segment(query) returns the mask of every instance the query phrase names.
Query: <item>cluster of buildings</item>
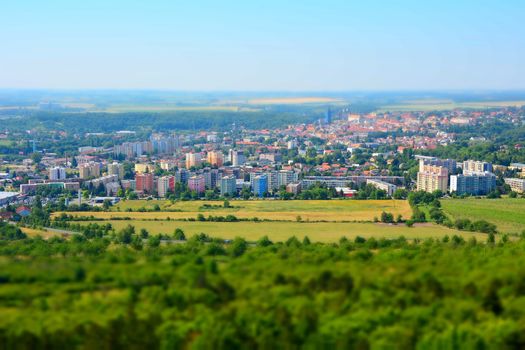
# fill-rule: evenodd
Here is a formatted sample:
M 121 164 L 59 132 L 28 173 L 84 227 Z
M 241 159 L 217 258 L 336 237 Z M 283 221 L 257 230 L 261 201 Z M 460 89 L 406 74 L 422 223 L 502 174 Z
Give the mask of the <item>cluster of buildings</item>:
M 492 171 L 492 164 L 486 162 L 470 160 L 465 161 L 458 165 L 454 159 L 440 159 L 433 157 L 416 156 L 419 160 L 419 171 L 417 175 L 417 190 L 429 192 L 440 191 L 444 193 L 448 192 L 460 195 L 466 194 L 471 195 L 486 195 L 496 189 L 496 176 Z M 461 168 L 461 173 L 458 173 L 458 168 Z

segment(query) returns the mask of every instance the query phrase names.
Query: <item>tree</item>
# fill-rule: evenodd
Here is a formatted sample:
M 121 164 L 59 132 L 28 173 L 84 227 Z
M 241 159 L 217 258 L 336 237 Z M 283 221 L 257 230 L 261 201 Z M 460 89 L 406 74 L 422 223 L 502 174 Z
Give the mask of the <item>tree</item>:
M 149 233 L 145 228 L 141 228 L 140 233 L 140 237 L 143 239 L 147 239 L 149 237 Z
M 238 237 L 236 237 L 232 242 L 230 246 L 230 251 L 232 256 L 234 257 L 238 257 L 244 254 L 248 246 L 248 245 L 245 239 Z
M 265 235 L 258 240 L 256 244 L 259 247 L 264 247 L 272 245 L 274 243 L 268 238 L 269 237 Z
M 179 228 L 176 228 L 174 232 L 173 236 L 175 240 L 184 241 L 186 240 L 186 237 L 183 230 Z
M 393 215 L 392 213 L 388 213 L 383 211 L 381 214 L 381 222 L 386 223 L 393 223 L 394 221 Z
M 132 242 L 133 236 L 135 233 L 135 227 L 131 225 L 127 225 L 126 227 L 122 229 L 118 232 L 117 237 L 119 242 L 125 244 L 129 244 Z
M 305 236 L 303 239 L 302 244 L 305 245 L 310 245 L 311 243 L 311 242 L 308 236 Z

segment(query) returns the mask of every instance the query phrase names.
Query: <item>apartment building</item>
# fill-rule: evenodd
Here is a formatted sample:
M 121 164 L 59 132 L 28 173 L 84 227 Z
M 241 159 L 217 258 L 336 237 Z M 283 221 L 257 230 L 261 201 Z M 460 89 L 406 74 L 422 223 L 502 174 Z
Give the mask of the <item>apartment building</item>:
M 467 175 L 470 174 L 475 173 L 479 173 L 492 172 L 493 168 L 491 163 L 480 161 L 468 160 L 463 162 L 463 174 Z
M 525 179 L 519 178 L 507 178 L 503 180 L 505 181 L 505 183 L 510 186 L 511 190 L 518 193 L 525 193 Z
M 100 163 L 92 162 L 88 162 L 90 163 L 86 163 L 79 165 L 79 177 L 82 179 L 87 179 L 100 177 L 101 173 L 100 168 L 101 170 Z
M 164 176 L 157 179 L 157 192 L 158 196 L 164 198 L 170 191 L 173 192 L 175 185 L 175 177 L 173 176 Z
M 200 194 L 205 192 L 205 179 L 203 175 L 193 175 L 195 176 L 191 176 L 188 180 L 188 187 L 191 191 L 195 191 Z
M 492 173 L 487 172 L 483 173 L 470 173 L 467 175 L 463 174 L 455 175 L 450 176 L 450 192 L 454 192 L 459 195 L 465 194 L 478 195 L 486 195 L 491 192 L 496 188 L 496 176 Z
M 433 192 L 438 190 L 446 193 L 448 186 L 448 169 L 442 166 L 437 166 L 429 164 L 420 164 L 420 170 L 417 175 L 417 191 Z
M 153 173 L 139 173 L 135 175 L 135 182 L 136 190 L 142 192 L 149 194 L 152 194 L 154 191 L 154 177 Z
M 221 178 L 220 185 L 220 192 L 222 196 L 228 195 L 231 196 L 235 195 L 236 191 L 236 178 L 233 176 L 225 176 Z
M 117 175 L 118 179 L 120 180 L 124 179 L 124 165 L 116 162 L 107 165 L 108 171 L 108 175 Z
M 387 182 L 379 180 L 373 179 L 367 179 L 366 183 L 367 185 L 371 185 L 378 189 L 385 191 L 388 195 L 388 196 L 392 197 L 394 193 L 397 189 L 397 186 Z
M 221 167 L 224 163 L 224 156 L 222 152 L 220 151 L 209 151 L 207 155 L 207 162 L 213 166 Z
M 66 179 L 66 169 L 62 167 L 54 167 L 49 169 L 49 179 L 53 181 Z
M 200 153 L 186 153 L 186 169 L 190 169 L 192 167 L 197 167 L 201 165 L 202 161 L 202 154 Z

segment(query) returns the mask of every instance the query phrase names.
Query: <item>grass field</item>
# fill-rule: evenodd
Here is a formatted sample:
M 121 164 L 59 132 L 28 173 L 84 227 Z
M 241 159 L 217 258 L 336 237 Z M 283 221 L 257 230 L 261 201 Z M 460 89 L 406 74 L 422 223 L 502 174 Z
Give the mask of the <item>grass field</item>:
M 268 220 L 295 221 L 299 215 L 303 221 L 373 221 L 374 217 L 380 217 L 382 211 L 391 212 L 394 216 L 401 215 L 405 218 L 411 217 L 411 210 L 407 201 L 397 200 L 369 200 L 365 201 L 349 200 L 333 200 L 323 201 L 319 200 L 305 201 L 285 201 L 269 200 L 247 201 L 231 201 L 230 205 L 234 207 L 229 209 L 222 208 L 214 209 L 199 209 L 205 204 L 217 205 L 222 206 L 223 202 L 219 201 L 195 201 L 177 202 L 173 204 L 169 201 L 150 201 L 138 200 L 134 201 L 123 201 L 112 209 L 120 212 L 80 212 L 71 214 L 81 216 L 88 216 L 92 215 L 97 218 L 109 219 L 113 217 L 130 217 L 134 219 L 171 219 L 194 218 L 200 213 L 206 216 L 210 215 L 219 216 L 234 215 L 239 218 L 256 218 Z M 135 212 L 140 208 L 152 209 L 156 203 L 160 206 L 161 212 Z M 128 208 L 134 210 L 133 212 L 124 212 Z M 166 210 L 178 210 L 175 212 L 170 212 Z
M 485 220 L 497 225 L 499 231 L 506 233 L 519 233 L 525 230 L 525 199 L 521 198 L 481 199 L 470 198 L 466 199 L 450 199 L 441 201 L 444 212 L 455 219 L 462 218 L 466 218 L 472 220 Z
M 478 109 L 513 106 L 521 106 L 525 105 L 525 101 L 489 101 L 465 102 L 457 103 L 451 100 L 438 100 L 432 99 L 426 100 L 421 100 L 407 101 L 404 103 L 382 106 L 379 110 L 380 112 L 387 111 L 423 111 L 446 110 L 450 110 L 458 108 L 465 108 Z
M 367 238 L 371 237 L 380 238 L 396 238 L 403 236 L 409 239 L 440 238 L 446 235 L 451 236 L 455 234 L 462 236 L 466 239 L 473 236 L 482 241 L 486 241 L 486 235 L 458 231 L 432 224 L 424 224 L 410 228 L 404 225 L 391 225 L 376 223 L 308 223 L 286 222 L 239 222 L 233 223 L 205 222 L 158 221 L 126 220 L 104 221 L 103 223 L 111 223 L 115 229 L 119 230 L 130 224 L 138 230 L 144 228 L 152 234 L 171 234 L 177 228 L 183 229 L 187 237 L 203 232 L 215 237 L 226 239 L 230 239 L 240 236 L 250 241 L 254 241 L 266 235 L 273 241 L 283 241 L 293 236 L 300 238 L 307 236 L 313 241 L 320 242 L 335 242 L 344 236 L 350 239 L 360 236 Z M 89 222 L 81 222 L 82 225 Z

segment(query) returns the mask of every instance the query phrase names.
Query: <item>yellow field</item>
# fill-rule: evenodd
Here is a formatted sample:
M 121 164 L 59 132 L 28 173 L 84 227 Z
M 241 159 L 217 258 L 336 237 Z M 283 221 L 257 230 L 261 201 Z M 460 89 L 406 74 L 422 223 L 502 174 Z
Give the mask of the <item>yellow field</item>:
M 252 218 L 256 217 L 263 220 L 295 221 L 299 215 L 303 221 L 352 221 L 356 222 L 373 221 L 374 217 L 380 217 L 382 211 L 391 212 L 394 216 L 401 215 L 405 218 L 411 217 L 411 210 L 407 201 L 399 200 L 369 200 L 365 201 L 349 200 L 337 200 L 287 201 L 267 200 L 245 201 L 231 201 L 230 205 L 235 207 L 228 209 L 223 208 L 213 209 L 199 209 L 205 204 L 222 206 L 223 202 L 217 201 L 198 201 L 176 202 L 172 204 L 168 201 L 142 201 L 125 201 L 120 203 L 110 212 L 73 212 L 68 214 L 80 216 L 92 216 L 96 218 L 109 219 L 117 217 L 128 217 L 139 220 L 152 219 L 158 219 L 162 220 L 171 219 L 196 218 L 198 214 L 218 216 L 234 215 L 239 218 Z M 136 212 L 138 208 L 152 209 L 156 203 L 162 208 L 160 212 Z M 133 212 L 124 212 L 128 208 L 132 208 Z M 166 210 L 178 210 L 173 213 Z
M 432 99 L 428 100 L 421 100 L 407 101 L 402 103 L 384 106 L 379 109 L 380 112 L 389 111 L 423 111 L 446 110 L 450 110 L 458 108 L 464 108 L 479 109 L 503 107 L 519 107 L 525 105 L 525 101 L 490 101 L 468 102 L 463 102 L 457 103 L 450 100 L 435 100 Z
M 33 237 L 40 236 L 45 239 L 56 236 L 61 236 L 61 234 L 54 232 L 52 232 L 41 230 L 30 228 L 24 227 L 20 227 L 21 231 L 25 233 L 28 237 Z
M 320 242 L 335 242 L 344 236 L 350 239 L 360 236 L 367 238 L 371 237 L 380 238 L 396 238 L 403 236 L 409 239 L 441 238 L 447 235 L 451 236 L 455 234 L 467 238 L 474 236 L 480 241 L 486 241 L 486 234 L 463 232 L 432 224 L 422 224 L 416 227 L 409 228 L 404 225 L 391 225 L 376 223 L 308 223 L 286 222 L 237 222 L 233 223 L 209 222 L 152 221 L 131 220 L 133 221 L 120 220 L 118 221 L 104 221 L 104 223 L 111 223 L 117 231 L 128 225 L 133 225 L 138 230 L 144 228 L 152 234 L 172 234 L 176 228 L 181 228 L 185 233 L 187 237 L 203 232 L 213 237 L 225 239 L 230 239 L 240 236 L 250 241 L 254 241 L 266 235 L 273 241 L 283 241 L 293 236 L 300 238 L 307 236 L 313 241 Z M 86 225 L 90 222 L 79 222 Z

